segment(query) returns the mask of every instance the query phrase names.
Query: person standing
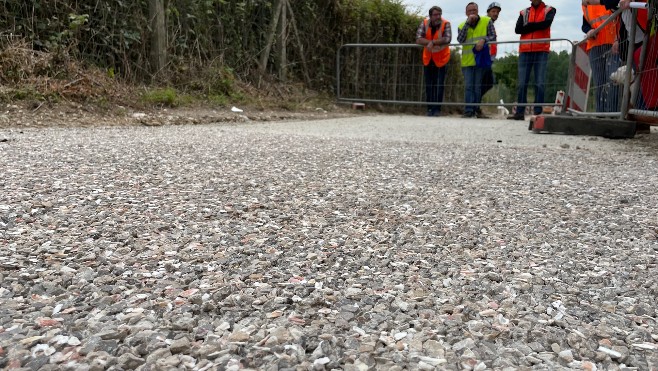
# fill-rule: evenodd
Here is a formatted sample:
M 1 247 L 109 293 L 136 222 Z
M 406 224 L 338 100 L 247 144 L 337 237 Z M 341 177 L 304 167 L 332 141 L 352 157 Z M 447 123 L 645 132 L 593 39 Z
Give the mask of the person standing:
M 617 29 L 616 23 L 609 23 L 599 30 L 595 30 L 604 23 L 611 15 L 612 11 L 607 9 L 602 5 L 582 5 L 583 17 L 582 31 L 587 34 L 587 43 L 586 48 L 589 58 L 592 71 L 592 76 L 594 87 L 597 90 L 595 95 L 597 112 L 617 112 L 619 109 L 619 87 L 611 82 L 610 75 L 618 69 L 620 62 L 618 52 L 612 53 L 614 43 L 616 39 Z
M 443 100 L 446 71 L 446 65 L 450 59 L 450 52 L 449 45 L 452 39 L 451 27 L 449 22 L 442 18 L 442 9 L 436 5 L 429 9 L 429 17 L 424 19 L 417 29 L 416 38 L 416 43 L 424 46 L 423 51 L 424 76 L 425 80 L 427 108 L 427 116 L 440 116 L 441 112 L 441 105 L 431 103 L 441 103 Z
M 467 19 L 459 25 L 459 30 L 457 39 L 460 44 L 464 44 L 462 47 L 462 55 L 461 64 L 464 77 L 466 106 L 462 117 L 468 118 L 476 116 L 481 100 L 482 86 L 482 81 L 485 69 L 477 65 L 475 53 L 482 52 L 485 48 L 485 43 L 489 42 L 496 41 L 496 34 L 493 22 L 488 16 L 480 16 L 478 13 L 478 5 L 473 2 L 469 2 L 466 6 L 466 12 Z M 490 56 L 486 55 L 489 61 L 490 66 Z
M 495 83 L 495 79 L 492 68 L 490 67 L 485 69 L 483 77 L 482 89 L 481 96 L 482 97 L 491 89 Z M 487 9 L 487 16 L 495 23 L 499 16 L 499 14 L 502 9 L 500 3 L 496 2 L 492 2 Z M 490 53 L 492 61 L 496 58 L 497 52 L 497 44 L 489 44 Z M 481 110 L 477 110 L 479 115 L 483 115 Z
M 633 68 L 636 72 L 639 68 L 639 58 L 648 24 L 648 13 L 647 9 L 637 9 L 637 25 L 635 28 L 635 40 L 628 40 L 632 32 L 632 28 L 635 23 L 634 17 L 630 7 L 630 0 L 582 0 L 582 6 L 595 5 L 603 5 L 606 9 L 611 10 L 618 8 L 623 9 L 620 19 L 625 27 L 619 27 L 617 39 L 613 45 L 611 50 L 613 54 L 619 53 L 620 61 Z M 644 99 L 644 97 L 658 96 L 655 92 L 655 82 L 657 78 L 651 75 L 653 71 L 656 75 L 658 64 L 658 58 L 648 58 L 648 65 L 645 65 L 645 72 L 639 74 L 642 88 L 635 98 L 633 104 L 635 108 L 643 110 L 647 108 L 647 104 Z M 627 45 L 631 42 L 635 43 L 635 51 L 634 60 L 627 61 Z M 651 61 L 655 61 L 654 68 L 651 67 Z M 646 0 L 635 0 L 639 2 L 646 2 Z M 655 50 L 657 46 L 654 46 L 651 50 Z M 654 36 L 653 40 L 657 40 Z
M 550 29 L 556 13 L 556 8 L 545 4 L 542 0 L 531 0 L 531 6 L 521 11 L 515 27 L 515 33 L 520 34 L 521 43 L 519 47 L 518 78 L 518 91 L 516 111 L 507 119 L 520 120 L 525 120 L 525 106 L 527 102 L 527 94 L 530 75 L 534 69 L 535 93 L 535 103 L 544 103 L 545 83 L 548 57 L 550 50 L 550 41 L 541 40 L 551 38 Z M 536 116 L 542 112 L 541 106 L 535 104 L 533 112 Z

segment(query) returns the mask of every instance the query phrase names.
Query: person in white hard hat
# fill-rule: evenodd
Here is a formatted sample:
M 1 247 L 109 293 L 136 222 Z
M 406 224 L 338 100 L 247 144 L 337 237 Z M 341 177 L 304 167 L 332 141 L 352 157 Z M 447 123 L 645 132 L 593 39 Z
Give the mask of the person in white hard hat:
M 500 3 L 496 2 L 492 2 L 488 7 L 487 10 L 487 15 L 495 22 L 498 18 L 499 14 L 502 9 Z
M 482 89 L 481 94 L 482 98 L 491 88 L 492 90 L 495 80 L 492 68 L 487 68 L 484 72 L 482 83 Z M 487 15 L 494 23 L 498 18 L 501 10 L 502 10 L 501 6 L 499 2 L 492 2 L 487 8 Z M 497 44 L 491 44 L 489 47 L 490 52 L 492 61 L 495 60 L 497 53 Z M 484 116 L 481 111 L 478 113 L 482 116 Z

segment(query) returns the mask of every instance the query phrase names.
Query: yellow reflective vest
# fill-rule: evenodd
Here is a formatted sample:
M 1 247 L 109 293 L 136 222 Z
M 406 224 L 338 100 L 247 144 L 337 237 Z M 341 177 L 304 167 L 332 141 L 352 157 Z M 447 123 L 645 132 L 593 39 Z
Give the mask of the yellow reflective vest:
M 490 21 L 490 18 L 486 16 L 481 16 L 475 28 L 470 27 L 467 31 L 467 37 L 465 43 L 476 43 L 480 40 L 486 38 L 487 34 L 487 28 Z M 475 66 L 476 64 L 475 56 L 473 52 L 474 45 L 463 45 L 462 50 L 461 66 L 466 67 Z M 466 20 L 459 25 L 460 30 L 466 25 Z

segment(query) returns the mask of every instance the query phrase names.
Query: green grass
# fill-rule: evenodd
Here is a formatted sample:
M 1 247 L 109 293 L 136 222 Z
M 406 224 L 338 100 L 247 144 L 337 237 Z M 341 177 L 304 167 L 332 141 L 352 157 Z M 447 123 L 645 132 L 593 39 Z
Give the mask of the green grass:
M 141 98 L 144 103 L 156 105 L 161 105 L 169 107 L 175 107 L 180 106 L 181 100 L 177 93 L 175 89 L 171 88 L 165 88 L 161 89 L 148 90 L 141 95 Z

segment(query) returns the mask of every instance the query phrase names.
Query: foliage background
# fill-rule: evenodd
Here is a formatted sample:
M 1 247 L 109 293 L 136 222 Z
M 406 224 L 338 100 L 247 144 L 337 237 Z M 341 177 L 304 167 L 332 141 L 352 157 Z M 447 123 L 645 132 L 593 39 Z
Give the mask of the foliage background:
M 72 58 L 108 71 L 113 75 L 131 82 L 151 81 L 152 76 L 149 58 L 149 41 L 150 37 L 148 0 L 78 0 L 74 1 L 52 0 L 1 0 L 0 22 L 3 26 L 2 36 L 15 35 L 29 41 L 36 51 L 58 52 L 64 50 Z M 178 87 L 196 89 L 202 86 L 221 92 L 226 89 L 228 75 L 244 80 L 253 80 L 259 77 L 256 73 L 260 54 L 264 48 L 275 0 L 168 0 L 165 4 L 167 17 L 167 39 L 169 62 L 163 78 Z M 295 35 L 289 27 L 287 33 L 289 69 L 292 79 L 301 80 L 301 55 L 305 54 L 312 88 L 327 89 L 333 82 L 335 55 L 338 46 L 345 42 L 412 43 L 418 16 L 407 14 L 401 1 L 375 0 L 289 0 L 297 30 Z
M 268 57 L 268 65 L 263 74 L 259 67 L 259 60 L 268 40 L 270 24 L 277 0 L 165 0 L 168 63 L 164 71 L 154 75 L 149 56 L 151 32 L 149 18 L 149 0 L 0 0 L 0 84 L 7 86 L 30 83 L 36 94 L 46 94 L 49 90 L 61 95 L 88 97 L 108 95 L 113 81 L 161 86 L 179 91 L 195 93 L 224 102 L 224 97 L 236 97 L 236 82 L 245 82 L 260 90 L 264 83 L 276 82 L 273 66 L 275 58 L 273 52 Z M 305 88 L 334 93 L 336 52 L 345 43 L 385 43 L 414 44 L 416 27 L 422 18 L 407 11 L 401 0 L 288 0 L 292 12 L 287 15 L 295 24 L 286 28 L 288 82 L 306 81 Z M 453 52 L 448 74 L 451 81 L 445 99 L 456 101 L 463 97 L 458 53 Z M 566 81 L 566 77 L 553 75 L 567 72 L 568 59 L 552 52 L 548 81 Z M 515 92 L 516 70 L 511 68 L 495 69 L 502 91 Z M 74 89 L 83 85 L 101 88 L 88 95 L 84 89 Z M 366 60 L 358 68 L 369 68 Z M 516 66 L 511 63 L 497 63 L 501 66 Z M 458 28 L 453 25 L 453 42 Z M 172 100 L 170 92 L 166 91 L 166 100 Z

